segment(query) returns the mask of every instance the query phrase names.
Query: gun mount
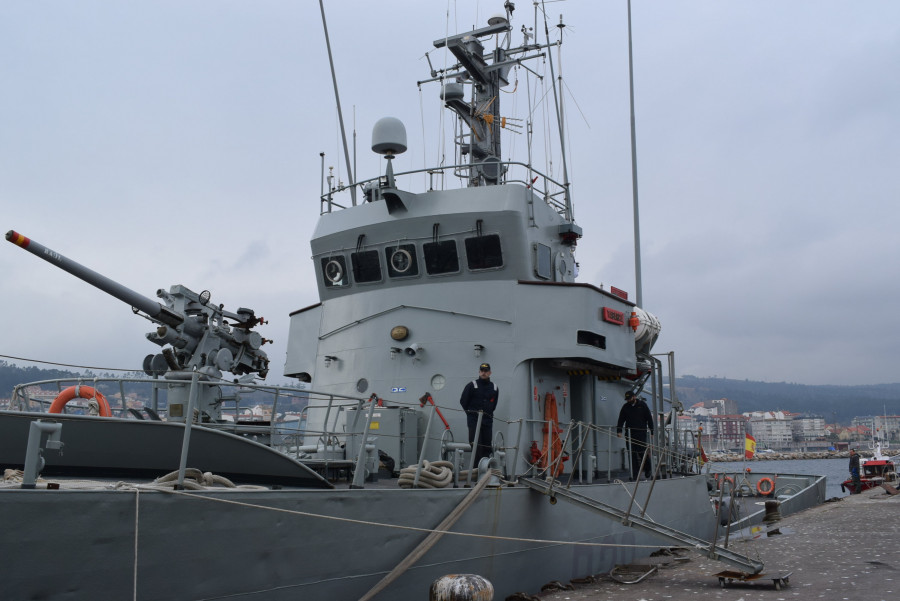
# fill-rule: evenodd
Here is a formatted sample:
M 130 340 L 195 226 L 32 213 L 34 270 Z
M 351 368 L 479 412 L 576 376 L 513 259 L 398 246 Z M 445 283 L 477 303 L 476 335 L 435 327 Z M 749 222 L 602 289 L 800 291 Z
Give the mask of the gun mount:
M 224 311 L 224 306 L 211 304 L 209 291 L 197 293 L 181 285 L 173 285 L 168 292 L 160 288 L 156 293 L 163 303 L 152 300 L 10 229 L 6 234 L 6 239 L 34 255 L 88 283 L 131 306 L 134 313 L 140 314 L 158 325 L 155 331 L 147 333 L 147 339 L 163 348 L 160 354 L 146 356 L 143 367 L 147 375 L 166 375 L 167 379 L 189 380 L 194 368 L 205 378 L 220 378 L 223 372 L 229 372 L 239 376 L 254 373 L 265 379 L 270 361 L 261 347 L 269 341 L 251 328 L 267 322 L 261 317 L 256 317 L 253 309 L 239 308 L 234 312 Z M 205 386 L 201 389 L 208 391 L 201 399 L 198 409 L 212 420 L 220 418 L 221 391 L 216 387 Z M 182 393 L 169 386 L 169 419 L 181 417 L 175 407 L 177 399 L 184 395 L 184 404 L 187 404 L 186 390 Z

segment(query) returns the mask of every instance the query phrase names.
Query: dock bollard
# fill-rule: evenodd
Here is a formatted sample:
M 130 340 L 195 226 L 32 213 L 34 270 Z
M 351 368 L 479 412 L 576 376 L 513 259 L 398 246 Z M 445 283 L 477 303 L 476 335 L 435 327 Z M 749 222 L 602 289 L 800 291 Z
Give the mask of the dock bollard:
M 765 512 L 763 520 L 764 523 L 770 523 L 781 520 L 780 509 L 780 501 L 767 501 L 765 503 Z
M 476 574 L 450 574 L 435 580 L 431 585 L 429 595 L 429 601 L 492 601 L 494 592 L 492 584 L 486 579 Z

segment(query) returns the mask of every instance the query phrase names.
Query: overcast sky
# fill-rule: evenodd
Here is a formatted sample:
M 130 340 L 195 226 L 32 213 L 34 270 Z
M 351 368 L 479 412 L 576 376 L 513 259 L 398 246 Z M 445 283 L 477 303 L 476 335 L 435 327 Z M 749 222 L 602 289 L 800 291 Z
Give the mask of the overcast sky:
M 897 383 L 900 354 L 900 234 L 900 1 L 633 1 L 633 24 L 644 307 L 661 318 L 663 330 L 655 351 L 675 351 L 678 374 L 817 384 Z M 13 229 L 148 296 L 175 283 L 211 292 L 226 308 L 251 307 L 271 321 L 265 329 L 275 382 L 281 381 L 289 312 L 317 302 L 308 241 L 319 213 L 320 151 L 346 182 L 321 20 L 317 1 L 142 1 L 0 1 L 0 230 Z M 578 247 L 579 281 L 634 291 L 626 1 L 570 0 L 547 4 L 554 40 L 560 13 L 564 20 L 562 59 L 575 215 L 585 234 Z M 437 84 L 415 85 L 430 76 L 425 51 L 437 67 L 446 61 L 431 41 L 484 24 L 503 2 L 331 0 L 325 7 L 347 126 L 357 128 L 360 179 L 378 175 L 379 159 L 369 151 L 372 124 L 383 115 L 406 122 L 410 150 L 396 161 L 398 171 L 435 162 L 440 148 Z M 2 329 L 0 355 L 110 368 L 139 368 L 144 355 L 159 350 L 143 337 L 153 327 L 115 300 L 3 241 L 0 250 Z M 521 25 L 534 26 L 533 4 L 518 0 L 513 25 L 517 44 Z M 526 118 L 526 103 L 504 99 L 510 117 Z M 520 135 L 514 158 L 526 160 Z

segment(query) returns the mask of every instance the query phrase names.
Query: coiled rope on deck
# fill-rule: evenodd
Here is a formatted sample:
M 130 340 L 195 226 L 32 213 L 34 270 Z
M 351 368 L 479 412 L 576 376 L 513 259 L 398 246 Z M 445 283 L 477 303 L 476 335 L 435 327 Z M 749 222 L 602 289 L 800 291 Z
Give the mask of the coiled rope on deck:
M 193 468 L 186 468 L 185 471 L 183 484 L 186 489 L 202 490 L 216 485 L 220 485 L 229 488 L 236 488 L 236 485 L 226 477 L 217 475 L 210 472 L 203 472 L 199 469 Z M 177 481 L 179 472 L 176 470 L 154 480 L 153 484 L 164 484 Z
M 66 479 L 48 480 L 40 477 L 36 478 L 36 488 L 41 489 L 55 488 L 69 490 L 136 490 L 149 491 L 158 490 L 162 491 L 173 490 L 178 483 L 178 471 L 174 471 L 149 483 L 141 484 L 119 481 L 106 481 Z M 239 491 L 256 490 L 268 490 L 266 486 L 254 485 L 236 485 L 226 477 L 207 472 L 194 468 L 186 468 L 183 483 L 184 490 L 201 491 L 214 490 L 218 491 L 229 490 Z M 22 470 L 6 469 L 0 479 L 0 489 L 15 488 L 20 488 L 25 475 Z
M 398 485 L 402 488 L 443 488 L 449 486 L 453 480 L 452 463 L 448 461 L 441 461 L 431 462 L 423 460 L 421 466 L 417 465 L 409 466 L 400 470 L 400 474 L 398 480 Z M 416 483 L 416 474 L 419 471 L 417 486 Z

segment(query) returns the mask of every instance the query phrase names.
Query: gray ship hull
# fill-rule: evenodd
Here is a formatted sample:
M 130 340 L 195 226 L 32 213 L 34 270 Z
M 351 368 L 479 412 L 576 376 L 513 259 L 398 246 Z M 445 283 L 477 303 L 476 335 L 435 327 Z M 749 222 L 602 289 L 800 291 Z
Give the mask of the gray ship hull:
M 4 597 L 12 599 L 132 598 L 140 600 L 236 599 L 303 600 L 358 599 L 408 554 L 428 533 L 408 528 L 433 529 L 469 492 L 465 489 L 415 490 L 388 489 L 191 492 L 0 490 L 0 503 L 7 518 L 0 553 L 4 558 Z M 451 530 L 480 536 L 447 535 L 377 599 L 425 599 L 431 581 L 451 573 L 478 573 L 493 582 L 497 600 L 517 591 L 536 592 L 545 582 L 594 574 L 648 554 L 663 542 L 568 503 L 550 504 L 547 497 L 523 487 L 486 488 Z M 715 525 L 703 475 L 657 481 L 647 512 L 653 519 L 699 537 L 711 537 Z M 628 491 L 622 484 L 577 486 L 581 493 L 622 508 L 627 507 Z M 561 541 L 594 543 L 590 545 L 569 545 Z

